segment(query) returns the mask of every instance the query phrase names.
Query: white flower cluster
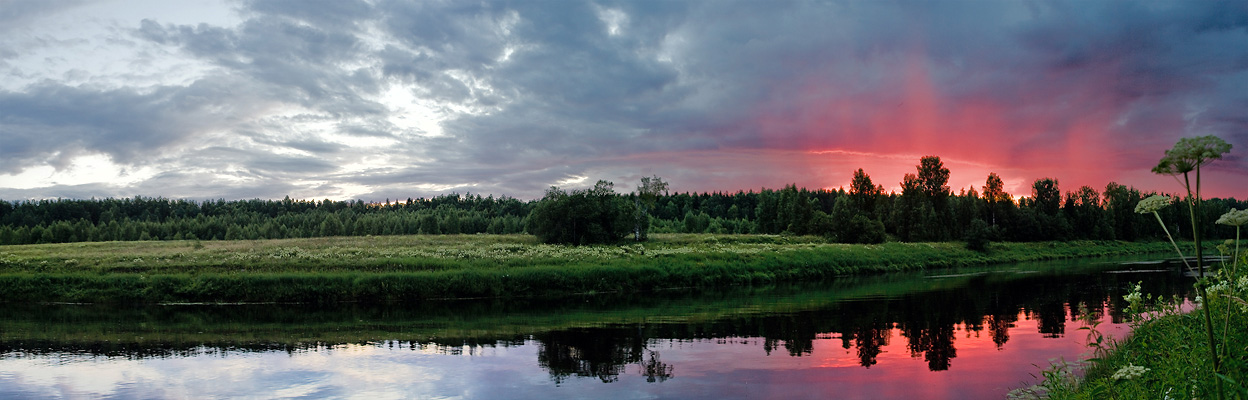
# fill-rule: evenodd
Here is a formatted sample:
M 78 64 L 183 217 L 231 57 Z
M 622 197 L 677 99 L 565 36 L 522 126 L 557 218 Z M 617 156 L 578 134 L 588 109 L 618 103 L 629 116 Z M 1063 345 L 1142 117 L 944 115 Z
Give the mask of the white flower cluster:
M 1221 281 L 1211 285 L 1206 288 L 1206 293 L 1209 293 L 1211 295 L 1227 292 L 1230 288 L 1229 283 L 1225 281 Z
M 353 255 L 353 257 L 379 256 L 388 258 L 395 257 L 413 257 L 447 259 L 487 259 L 491 260 L 530 259 L 603 260 L 642 257 L 658 257 L 685 254 L 713 253 L 742 254 L 753 254 L 797 250 L 794 246 L 783 247 L 772 244 L 759 244 L 755 245 L 735 244 L 730 245 L 716 244 L 693 246 L 654 247 L 650 248 L 637 244 L 626 246 L 587 246 L 495 244 L 486 247 L 443 246 L 432 248 L 421 248 L 406 250 L 387 250 L 371 254 Z M 306 253 L 295 253 L 306 258 Z
M 1113 380 L 1129 380 L 1141 377 L 1151 369 L 1148 368 L 1134 365 L 1130 363 L 1128 365 L 1123 367 L 1114 373 L 1112 377 Z
M 15 254 L 11 253 L 0 253 L 0 266 L 13 266 L 22 265 L 26 262 L 21 261 Z
M 1135 208 L 1135 212 L 1142 214 L 1148 214 L 1153 213 L 1169 205 L 1171 201 L 1169 197 L 1161 195 L 1154 195 L 1140 201 Z
M 1231 209 L 1230 211 L 1222 215 L 1216 222 L 1218 224 L 1238 227 L 1248 223 L 1248 209 L 1243 210 Z
M 1124 300 L 1132 304 L 1136 304 L 1142 301 L 1142 295 L 1140 291 L 1140 285 L 1136 284 L 1134 291 L 1124 296 Z
M 285 247 L 274 250 L 269 256 L 273 258 L 284 259 L 314 258 L 313 254 L 307 252 L 301 248 L 296 246 L 297 247 Z
M 238 252 L 240 253 L 234 253 L 229 256 L 226 260 L 234 261 L 253 260 L 257 260 L 261 258 L 261 256 L 257 254 Z

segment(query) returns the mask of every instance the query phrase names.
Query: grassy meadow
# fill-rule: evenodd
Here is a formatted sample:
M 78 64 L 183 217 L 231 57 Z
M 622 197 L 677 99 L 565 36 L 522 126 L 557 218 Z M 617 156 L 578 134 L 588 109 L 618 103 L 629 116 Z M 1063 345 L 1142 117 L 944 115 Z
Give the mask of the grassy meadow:
M 987 253 L 968 251 L 962 243 L 887 243 L 876 245 L 834 244 L 817 237 L 751 235 L 657 234 L 648 242 L 574 247 L 539 243 L 530 235 L 428 235 L 312 238 L 245 241 L 152 241 L 0 246 L 0 302 L 125 302 L 148 303 L 210 302 L 293 302 L 308 303 L 409 301 L 452 298 L 544 296 L 583 293 L 635 292 L 669 288 L 705 288 L 830 278 L 835 276 L 1066 258 L 1166 252 L 1169 244 L 1099 241 L 1019 243 L 994 243 Z

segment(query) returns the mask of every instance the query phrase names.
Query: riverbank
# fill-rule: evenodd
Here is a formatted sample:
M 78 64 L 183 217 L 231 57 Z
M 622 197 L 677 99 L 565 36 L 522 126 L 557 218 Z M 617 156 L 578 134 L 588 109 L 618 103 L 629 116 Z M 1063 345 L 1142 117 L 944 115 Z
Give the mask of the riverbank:
M 936 275 L 921 271 L 838 277 L 830 282 L 796 283 L 698 290 L 666 290 L 638 294 L 608 293 L 547 298 L 521 298 L 417 302 L 397 306 L 386 304 L 295 305 L 291 304 L 215 305 L 153 305 L 0 303 L 0 348 L 17 343 L 41 343 L 45 349 L 112 346 L 121 348 L 166 347 L 189 349 L 212 343 L 224 347 L 277 345 L 284 348 L 312 344 L 345 344 L 390 339 L 426 343 L 492 343 L 538 333 L 634 324 L 714 324 L 725 319 L 788 315 L 866 299 L 941 298 L 943 293 L 974 285 L 1031 287 L 1021 282 L 1038 279 L 1059 280 L 1106 269 L 1103 264 L 1079 259 L 1011 264 L 1010 268 L 987 266 L 947 269 Z M 1069 298 L 1070 292 L 1049 290 L 1037 294 L 1022 288 L 1008 291 L 1020 304 L 1039 297 Z M 1091 287 L 1119 287 L 1115 284 L 1095 284 L 1100 279 L 1118 279 L 1121 274 L 1099 274 L 1086 281 Z M 866 317 L 866 307 L 850 315 L 860 320 L 894 320 L 902 317 Z M 943 307 L 943 300 L 919 301 L 929 307 Z M 881 314 L 898 309 L 874 306 L 870 311 Z M 924 317 L 930 313 L 912 313 Z
M 1024 390 L 1018 398 L 1081 399 L 1199 398 L 1204 399 L 1219 398 L 1215 379 L 1221 380 L 1224 399 L 1248 399 L 1248 315 L 1248 305 L 1242 301 L 1248 297 L 1248 278 L 1222 272 L 1209 290 L 1211 299 L 1199 306 L 1209 308 L 1222 365 L 1218 376 L 1213 375 L 1213 364 L 1209 352 L 1204 313 L 1198 309 L 1185 313 L 1174 305 L 1150 313 L 1150 319 L 1139 322 L 1125 340 L 1112 344 L 1107 353 L 1096 359 L 1091 360 L 1085 375 L 1077 381 L 1070 374 L 1050 375 L 1038 386 Z
M 887 243 L 876 245 L 833 244 L 814 237 L 697 234 L 693 235 L 655 235 L 649 243 L 576 247 L 539 244 L 529 235 L 433 235 L 354 237 L 242 241 L 172 241 L 77 243 L 46 245 L 0 246 L 0 302 L 172 303 L 181 302 L 287 302 L 310 303 L 415 301 L 448 298 L 552 296 L 579 293 L 638 292 L 669 288 L 741 286 L 824 279 L 846 275 L 984 265 L 1014 262 L 1166 252 L 1168 243 L 1090 242 L 994 243 L 987 254 L 966 250 L 962 243 Z
M 1202 313 L 1191 312 L 1180 315 L 1173 315 L 1147 322 L 1136 328 L 1128 338 L 1117 346 L 1110 355 L 1090 368 L 1075 392 L 1056 392 L 1052 399 L 1095 399 L 1190 398 L 1217 399 L 1216 387 L 1210 376 L 1212 364 L 1209 356 Z M 1248 313 L 1239 311 L 1225 312 L 1225 302 L 1219 302 L 1222 307 L 1215 306 L 1213 316 L 1217 340 L 1223 344 L 1223 386 L 1228 399 L 1248 399 L 1248 324 Z M 1120 372 L 1129 365 L 1147 368 L 1135 376 Z

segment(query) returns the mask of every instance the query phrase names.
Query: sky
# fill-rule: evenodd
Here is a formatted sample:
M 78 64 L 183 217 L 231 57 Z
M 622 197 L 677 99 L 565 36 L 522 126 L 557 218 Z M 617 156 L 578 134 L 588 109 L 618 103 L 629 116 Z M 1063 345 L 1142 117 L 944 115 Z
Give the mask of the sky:
M 925 155 L 939 156 L 951 171 L 949 187 L 981 189 L 989 172 L 1001 175 L 1010 194 L 1026 196 L 1036 178 L 1056 178 L 1063 192 L 1115 182 L 1147 191 L 1179 192 L 1177 180 L 1148 172 L 1181 137 L 1215 135 L 1234 145 L 1230 153 L 1202 170 L 1206 197 L 1248 197 L 1248 2 L 1241 1 L 673 1 L 444 1 L 288 0 L 260 1 L 145 0 L 83 1 L 0 0 L 0 199 L 155 197 L 202 199 L 406 199 L 456 192 L 534 199 L 552 186 L 575 190 L 608 179 L 619 193 L 633 191 L 642 176 L 660 176 L 673 191 L 730 192 L 796 185 L 813 189 L 846 187 L 859 167 L 888 190 L 895 190 Z

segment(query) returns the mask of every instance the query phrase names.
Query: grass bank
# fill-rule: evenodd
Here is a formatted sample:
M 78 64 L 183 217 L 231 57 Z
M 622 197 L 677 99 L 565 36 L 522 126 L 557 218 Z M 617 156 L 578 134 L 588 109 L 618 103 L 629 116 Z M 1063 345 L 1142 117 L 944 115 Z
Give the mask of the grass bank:
M 1074 379 L 1074 374 L 1057 366 L 1045 372 L 1045 381 L 1038 385 L 1011 394 L 1026 394 L 1015 398 L 1081 399 L 1139 399 L 1143 398 L 1172 399 L 1248 399 L 1248 301 L 1248 279 L 1241 266 L 1248 264 L 1248 256 L 1236 263 L 1212 265 L 1216 272 L 1209 279 L 1207 294 L 1210 298 L 1196 301 L 1196 310 L 1185 313 L 1177 299 L 1145 297 L 1139 287 L 1123 299 L 1133 303 L 1126 312 L 1138 316 L 1130 336 L 1103 348 L 1098 357 L 1091 359 L 1085 375 L 1080 379 Z M 1207 309 L 1215 347 L 1221 364 L 1216 374 L 1205 319 Z
M 1020 398 L 1077 399 L 1217 399 L 1215 383 L 1209 378 L 1212 366 L 1205 339 L 1203 316 L 1196 311 L 1183 314 L 1170 315 L 1147 322 L 1135 328 L 1129 337 L 1120 343 L 1104 358 L 1093 360 L 1081 381 L 1064 378 L 1046 380 L 1045 396 L 1025 396 Z M 1222 380 L 1228 399 L 1248 399 L 1248 320 L 1248 312 L 1214 312 L 1213 318 L 1224 353 Z M 1214 304 L 1215 310 L 1223 309 L 1225 304 Z M 1222 334 L 1225 329 L 1226 334 L 1224 343 Z
M 929 296 L 974 285 L 1000 286 L 1045 277 L 1082 276 L 1105 267 L 1078 261 L 1012 264 L 1013 271 L 987 266 L 952 269 L 938 279 L 920 271 L 839 277 L 829 282 L 801 283 L 688 291 L 675 290 L 633 294 L 605 294 L 543 298 L 521 298 L 427 302 L 393 305 L 344 304 L 340 305 L 186 305 L 42 304 L 12 303 L 0 305 L 0 354 L 8 343 L 47 343 L 46 348 L 117 346 L 128 349 L 165 346 L 186 349 L 213 343 L 226 347 L 254 344 L 296 347 L 309 343 L 330 344 L 361 343 L 387 338 L 424 343 L 492 343 L 553 331 L 639 324 L 676 324 L 709 325 L 732 319 L 752 319 L 826 309 L 851 300 Z M 888 307 L 869 309 L 849 305 L 858 311 L 844 316 L 872 321 L 901 319 Z
M 1167 243 L 1096 242 L 996 243 L 987 254 L 966 250 L 962 243 L 888 243 L 877 245 L 832 244 L 813 237 L 696 234 L 692 235 L 657 235 L 647 243 L 577 247 L 545 245 L 526 235 L 480 235 L 349 237 L 245 241 L 181 241 L 82 243 L 46 245 L 0 246 L 0 302 L 298 302 L 305 303 L 414 301 L 445 298 L 547 296 L 580 293 L 633 292 L 682 287 L 716 287 L 823 279 L 836 276 L 1069 258 L 1167 252 Z

